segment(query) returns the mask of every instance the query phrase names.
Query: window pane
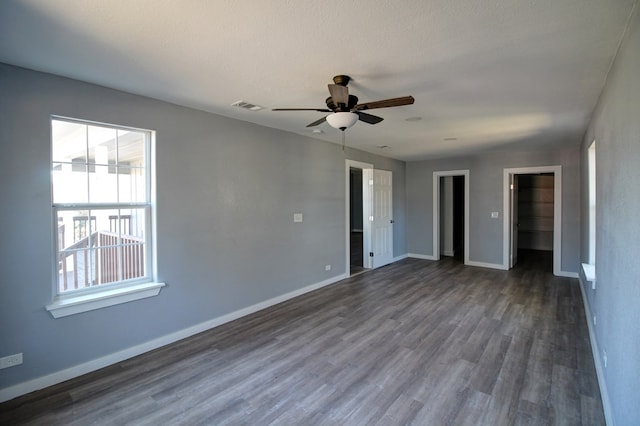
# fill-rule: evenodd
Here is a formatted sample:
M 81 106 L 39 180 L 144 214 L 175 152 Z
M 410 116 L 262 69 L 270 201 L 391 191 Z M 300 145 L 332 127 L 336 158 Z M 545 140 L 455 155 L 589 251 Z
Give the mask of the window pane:
M 54 163 L 52 172 L 53 188 L 53 203 L 86 203 L 88 200 L 88 174 L 86 165 L 77 165 L 69 163 Z
M 117 238 L 118 234 L 117 229 L 112 219 L 113 218 L 118 216 L 118 209 L 94 209 L 91 209 L 92 216 L 96 218 L 95 225 L 95 232 L 102 234 L 110 235 Z M 101 246 L 106 244 L 113 245 L 119 244 L 117 240 L 112 241 L 103 239 L 101 242 L 96 241 L 94 246 Z
M 120 276 L 119 253 L 120 248 L 117 246 L 110 246 L 109 243 L 114 241 L 113 237 L 102 234 L 101 237 L 100 248 L 96 250 L 96 274 L 95 279 L 96 285 L 113 283 L 121 280 Z
M 58 291 L 62 292 L 89 287 L 92 285 L 92 266 L 94 263 L 92 257 L 92 251 L 87 248 L 85 239 L 85 244 L 78 244 L 78 248 L 74 248 L 60 251 L 58 259 Z
M 122 166 L 129 165 L 129 166 L 142 167 L 145 165 L 145 147 L 146 133 L 124 130 L 118 130 L 118 157 L 117 159 L 118 165 Z
M 140 243 L 144 242 L 146 219 L 145 220 L 146 208 L 132 208 L 130 209 L 120 209 L 119 226 L 120 234 L 123 238 L 123 244 Z
M 89 163 L 105 165 L 110 164 L 115 164 L 116 156 L 116 141 L 117 131 L 116 129 L 97 126 L 88 126 L 88 149 Z
M 145 260 L 144 245 L 139 243 L 140 244 L 127 244 L 122 247 L 122 272 L 123 276 L 122 279 L 133 279 L 145 276 L 144 264 L 145 266 Z
M 89 173 L 89 202 L 94 203 L 114 203 L 118 201 L 117 175 L 109 172 L 109 166 L 103 165 L 95 165 L 94 171 Z
M 146 188 L 145 172 L 143 168 L 131 167 L 118 167 L 118 177 L 119 199 L 120 202 L 138 202 L 143 203 L 148 200 Z
M 144 276 L 144 257 L 139 257 L 143 251 L 144 240 L 128 234 L 142 233 L 142 230 L 130 229 L 139 216 L 144 224 L 144 209 L 126 209 L 124 215 L 117 209 L 91 209 L 89 210 L 67 210 L 59 211 L 57 217 L 59 261 L 59 291 L 68 291 L 122 280 L 123 263 L 127 263 L 127 275 L 132 278 Z M 140 248 L 123 250 L 123 246 L 133 246 L 135 244 Z
M 58 252 L 58 290 L 60 292 L 90 287 L 94 281 L 94 277 L 95 263 L 93 257 L 93 251 L 89 247 L 89 238 L 83 238 L 77 242 L 68 246 Z
M 147 208 L 108 209 L 95 208 L 84 210 L 59 210 L 56 214 L 58 250 L 58 291 L 62 292 L 138 278 L 145 276 L 145 233 Z
M 87 126 L 83 124 L 73 123 L 54 119 L 52 122 L 52 160 L 55 162 L 70 162 L 75 159 L 86 164 L 87 154 Z

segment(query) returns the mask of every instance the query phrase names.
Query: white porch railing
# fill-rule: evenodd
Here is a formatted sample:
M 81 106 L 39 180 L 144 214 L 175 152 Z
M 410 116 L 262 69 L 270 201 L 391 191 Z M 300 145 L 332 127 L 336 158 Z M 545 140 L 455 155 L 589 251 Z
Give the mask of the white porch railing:
M 105 231 L 98 231 L 59 251 L 59 291 L 61 292 L 140 277 L 144 276 L 144 242 L 142 238 L 129 235 L 123 235 L 119 237 L 116 233 Z M 118 275 L 121 269 L 121 276 Z

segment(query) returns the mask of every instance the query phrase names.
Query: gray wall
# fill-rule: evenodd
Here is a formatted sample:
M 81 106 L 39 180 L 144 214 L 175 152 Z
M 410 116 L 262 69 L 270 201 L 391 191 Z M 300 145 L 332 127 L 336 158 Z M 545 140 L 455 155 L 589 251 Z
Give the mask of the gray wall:
M 640 395 L 637 388 L 640 383 L 640 264 L 640 222 L 637 215 L 640 211 L 640 14 L 636 8 L 635 16 L 617 57 L 583 143 L 582 160 L 586 166 L 588 145 L 596 139 L 596 291 L 587 284 L 584 289 L 591 314 L 597 316 L 594 332 L 606 388 L 610 399 L 613 417 L 616 425 L 636 425 L 640 423 Z M 588 263 L 588 226 L 587 169 L 585 166 L 582 179 L 582 214 L 583 220 L 581 253 L 583 262 Z M 608 360 L 606 369 L 602 360 L 605 350 Z
M 473 156 L 414 162 L 407 163 L 407 191 L 408 229 L 409 229 L 407 245 L 409 254 L 433 255 L 432 209 L 433 201 L 433 171 L 470 169 L 470 200 L 469 251 L 470 261 L 494 264 L 503 264 L 503 169 L 511 168 L 558 165 L 562 165 L 562 271 L 578 273 L 580 254 L 579 238 L 580 232 L 580 155 L 579 146 L 574 146 L 555 150 L 491 152 Z M 491 219 L 490 213 L 497 210 L 500 214 L 500 219 Z
M 353 150 L 342 151 L 341 146 L 300 136 L 81 82 L 0 64 L 0 221 L 2 228 L 0 267 L 0 356 L 23 352 L 25 364 L 0 371 L 0 387 L 6 387 L 86 362 L 157 338 L 324 280 L 345 272 L 345 157 L 394 172 L 394 256 L 406 254 L 405 163 Z M 53 243 L 50 184 L 50 118 L 51 114 L 157 130 L 157 243 L 158 279 L 168 284 L 159 296 L 54 320 L 43 307 L 52 300 Z M 293 212 L 303 212 L 304 223 L 293 223 Z M 325 271 L 324 265 L 332 264 L 332 271 Z

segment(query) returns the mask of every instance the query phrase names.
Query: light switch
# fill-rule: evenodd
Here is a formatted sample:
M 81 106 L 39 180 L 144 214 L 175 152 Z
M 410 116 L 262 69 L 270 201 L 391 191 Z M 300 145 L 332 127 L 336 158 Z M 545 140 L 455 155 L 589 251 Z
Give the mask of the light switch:
M 491 212 L 491 218 L 499 218 L 499 212 Z
M 303 222 L 303 214 L 301 213 L 294 213 L 294 223 L 298 223 Z

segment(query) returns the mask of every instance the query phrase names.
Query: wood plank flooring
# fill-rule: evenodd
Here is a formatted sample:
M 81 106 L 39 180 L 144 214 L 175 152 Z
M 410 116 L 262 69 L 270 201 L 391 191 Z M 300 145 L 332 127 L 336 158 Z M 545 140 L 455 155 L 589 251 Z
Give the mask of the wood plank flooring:
M 408 259 L 343 281 L 146 354 L 0 405 L 0 424 L 83 425 L 92 424 L 187 425 L 314 425 L 546 425 L 605 424 L 578 283 L 575 279 L 552 277 L 548 257 L 524 259 L 510 272 L 464 266 L 450 258 L 438 262 Z

